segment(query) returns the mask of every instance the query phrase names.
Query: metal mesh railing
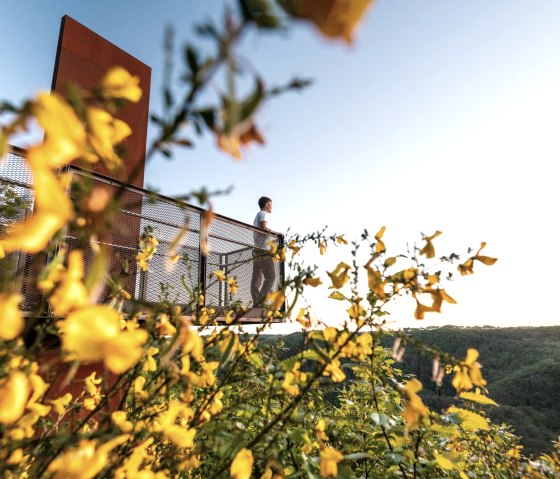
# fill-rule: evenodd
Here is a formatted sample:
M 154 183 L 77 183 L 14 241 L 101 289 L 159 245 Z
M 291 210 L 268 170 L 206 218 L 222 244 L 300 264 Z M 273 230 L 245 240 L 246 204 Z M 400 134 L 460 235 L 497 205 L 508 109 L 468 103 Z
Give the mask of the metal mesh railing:
M 99 301 L 108 301 L 116 291 L 126 290 L 132 297 L 124 302 L 124 308 L 132 309 L 139 302 L 151 305 L 165 300 L 180 305 L 189 313 L 199 304 L 194 300 L 201 292 L 205 299 L 205 306 L 215 309 L 219 319 L 233 302 L 244 307 L 243 322 L 260 322 L 264 312 L 262 306 L 267 292 L 278 289 L 284 280 L 283 264 L 273 261 L 267 250 L 271 244 L 281 246 L 282 237 L 216 214 L 208 230 L 208 256 L 201 255 L 201 220 L 205 210 L 77 168 L 70 167 L 74 179 L 85 178 L 92 182 L 92 187 L 104 189 L 111 195 L 119 193 L 121 208 L 116 212 L 108 233 L 99 240 L 110 252 L 108 270 L 111 284 L 101 293 Z M 21 220 L 32 211 L 33 201 L 32 179 L 24 160 L 25 151 L 13 149 L 0 163 L 0 193 L 16 198 L 18 210 L 7 215 L 0 215 L 0 235 L 10 223 Z M 0 262 L 3 273 L 21 278 L 20 290 L 25 299 L 23 305 L 25 311 L 34 310 L 41 302 L 41 295 L 33 288 L 37 281 L 32 271 L 39 270 L 36 265 L 46 262 L 45 256 L 13 253 Z M 158 242 L 157 251 L 149 262 L 149 269 L 143 272 L 136 263 L 140 236 L 148 227 Z M 65 243 L 69 250 L 79 247 L 85 250 L 85 270 L 87 274 L 93 266 L 93 251 L 79 242 L 79 233 L 70 229 L 66 232 Z M 237 290 L 233 291 L 229 283 L 219 280 L 216 271 L 221 271 L 229 278 L 235 278 Z M 179 260 L 173 264 L 170 250 L 172 243 Z
M 6 228 L 12 223 L 23 220 L 33 212 L 34 193 L 32 186 L 33 179 L 31 173 L 22 158 L 22 150 L 13 149 L 0 162 L 0 236 L 5 234 Z M 7 283 L 19 290 L 24 298 L 21 304 L 22 310 L 29 312 L 37 309 L 41 303 L 41 295 L 35 287 L 36 283 L 32 279 L 44 258 L 20 252 L 14 252 L 6 255 L 0 264 L 0 281 Z

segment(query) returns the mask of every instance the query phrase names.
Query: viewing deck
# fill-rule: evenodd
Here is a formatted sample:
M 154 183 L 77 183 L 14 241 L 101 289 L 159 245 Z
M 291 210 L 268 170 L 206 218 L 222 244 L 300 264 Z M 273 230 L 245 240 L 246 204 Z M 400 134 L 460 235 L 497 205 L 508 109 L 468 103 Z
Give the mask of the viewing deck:
M 204 209 L 94 173 L 70 165 L 73 182 L 78 178 L 91 180 L 91 186 L 105 189 L 112 195 L 120 195 L 120 206 L 113 218 L 110 230 L 97 244 L 103 244 L 110 253 L 107 273 L 117 284 L 105 288 L 99 298 L 100 302 L 114 301 L 120 287 L 130 295 L 132 299 L 115 299 L 123 302 L 123 309 L 131 311 L 138 305 L 150 306 L 164 300 L 182 307 L 186 314 L 195 313 L 194 308 L 214 308 L 218 321 L 223 321 L 226 307 L 235 302 L 246 310 L 240 321 L 244 323 L 260 323 L 265 314 L 262 304 L 253 304 L 251 289 L 254 262 L 270 255 L 258 246 L 271 242 L 280 248 L 283 244 L 283 236 L 257 228 L 239 221 L 217 214 L 209 225 L 207 239 L 201 233 Z M 8 191 L 14 192 L 24 205 L 8 219 L 0 214 L 0 232 L 9 223 L 22 220 L 33 211 L 33 192 L 31 175 L 25 163 L 25 150 L 13 147 L 0 162 L 0 193 Z M 47 260 L 44 254 L 11 253 L 2 261 L 3 275 L 8 274 L 13 278 L 24 299 L 21 305 L 22 311 L 35 314 L 44 308 L 45 302 L 35 286 L 38 272 Z M 157 251 L 149 262 L 148 271 L 141 271 L 135 259 L 139 251 L 140 236 L 148 227 L 158 242 Z M 270 277 L 274 276 L 271 292 L 277 289 L 284 283 L 284 263 L 267 260 Z M 63 242 L 69 250 L 77 248 L 79 241 L 77 232 L 67 229 Z M 86 247 L 84 257 L 86 276 L 93 266 L 92 244 Z M 235 278 L 238 290 L 233 294 L 227 281 L 219 281 L 215 271 L 221 271 L 229 278 Z M 174 265 L 170 260 L 172 243 L 183 230 L 187 230 L 174 247 L 179 259 Z M 203 294 L 205 302 L 201 305 L 191 300 Z

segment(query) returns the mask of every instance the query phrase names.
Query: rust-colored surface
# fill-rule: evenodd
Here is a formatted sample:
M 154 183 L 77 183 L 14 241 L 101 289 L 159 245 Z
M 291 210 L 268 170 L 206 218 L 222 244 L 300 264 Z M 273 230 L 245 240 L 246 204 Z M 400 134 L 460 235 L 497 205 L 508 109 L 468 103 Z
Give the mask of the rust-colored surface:
M 61 25 L 58 49 L 54 72 L 52 90 L 65 96 L 68 84 L 73 83 L 86 90 L 94 87 L 110 67 L 121 65 L 131 73 L 139 77 L 143 95 L 139 103 L 128 103 L 119 111 L 117 116 L 131 127 L 133 133 L 121 144 L 124 148 L 124 167 L 126 178 L 117 178 L 114 172 L 109 171 L 102 165 L 93 165 L 94 172 L 143 188 L 147 133 L 151 68 L 70 17 L 64 15 Z M 131 217 L 126 225 L 119 225 L 119 218 L 115 218 L 111 229 L 100 238 L 111 250 L 111 273 L 113 278 L 119 281 L 122 287 L 133 295 L 136 285 L 134 276 L 123 272 L 119 268 L 122 259 L 119 255 L 121 249 L 129 252 L 127 259 L 133 263 L 140 233 L 141 202 L 129 197 L 125 192 L 120 199 L 123 208 L 137 214 Z M 117 188 L 109 187 L 112 194 L 117 194 Z M 126 226 L 126 232 L 121 231 Z M 106 292 L 102 299 L 106 299 Z
M 67 393 L 72 393 L 72 401 L 83 401 L 83 397 L 86 378 L 95 372 L 97 378 L 101 378 L 102 382 L 99 386 L 103 396 L 112 389 L 119 377 L 107 370 L 102 363 L 80 365 L 76 371 L 72 371 L 69 363 L 62 363 L 58 346 L 54 346 L 46 349 L 42 354 L 42 359 L 39 373 L 50 385 L 47 399 L 56 399 Z M 111 393 L 107 402 L 100 412 L 108 414 L 118 409 L 123 401 L 128 384 L 124 381 Z M 75 425 L 84 420 L 90 413 L 88 409 L 82 408 L 65 417 L 65 421 L 69 421 Z M 94 419 L 100 420 L 102 416 L 96 415 Z
M 130 125 L 133 134 L 122 143 L 125 149 L 125 170 L 128 178 L 118 178 L 139 187 L 143 187 L 147 134 L 151 68 L 70 17 L 65 15 L 62 19 L 58 49 L 53 78 L 52 90 L 65 96 L 69 81 L 84 89 L 89 89 L 96 85 L 107 70 L 113 66 L 121 65 L 131 73 L 139 77 L 143 95 L 139 103 L 128 103 L 119 112 L 118 117 Z M 116 177 L 113 173 L 100 166 L 94 166 L 95 171 L 110 177 Z

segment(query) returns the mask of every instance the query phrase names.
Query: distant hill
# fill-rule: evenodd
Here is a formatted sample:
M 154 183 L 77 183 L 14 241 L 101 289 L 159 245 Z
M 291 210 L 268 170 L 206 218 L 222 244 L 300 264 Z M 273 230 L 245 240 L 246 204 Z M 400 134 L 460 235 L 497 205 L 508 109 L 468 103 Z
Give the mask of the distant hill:
M 480 352 L 479 362 L 483 365 L 483 374 L 487 381 L 490 395 L 500 406 L 489 409 L 489 414 L 495 422 L 505 422 L 511 425 L 515 433 L 519 435 L 527 455 L 552 451 L 552 440 L 557 440 L 560 433 L 560 326 L 504 328 L 483 327 L 463 328 L 446 326 L 440 328 L 416 329 L 409 332 L 419 341 L 460 358 L 464 358 L 467 348 L 472 347 Z M 415 374 L 426 387 L 423 396 L 426 403 L 434 409 L 445 408 L 452 400 L 455 392 L 450 383 L 450 377 L 446 377 L 441 388 L 437 388 L 431 381 L 432 361 L 410 346 L 403 357 L 401 367 L 405 372 Z M 302 332 L 284 336 L 268 336 L 263 338 L 264 342 L 283 340 L 286 347 L 286 356 L 297 353 L 303 341 Z

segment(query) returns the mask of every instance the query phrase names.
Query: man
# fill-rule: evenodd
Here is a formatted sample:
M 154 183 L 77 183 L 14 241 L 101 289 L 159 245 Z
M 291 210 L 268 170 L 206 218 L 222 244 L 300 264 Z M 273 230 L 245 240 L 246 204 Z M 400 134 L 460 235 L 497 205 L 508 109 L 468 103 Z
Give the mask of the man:
M 253 251 L 253 271 L 251 285 L 251 293 L 254 307 L 262 306 L 267 295 L 270 291 L 276 279 L 274 262 L 267 250 L 269 247 L 270 236 L 263 232 L 254 232 L 255 249 Z M 272 211 L 272 200 L 264 196 L 258 199 L 258 203 L 260 210 L 255 217 L 253 224 L 256 227 L 266 231 L 271 231 L 269 224 L 269 216 Z

